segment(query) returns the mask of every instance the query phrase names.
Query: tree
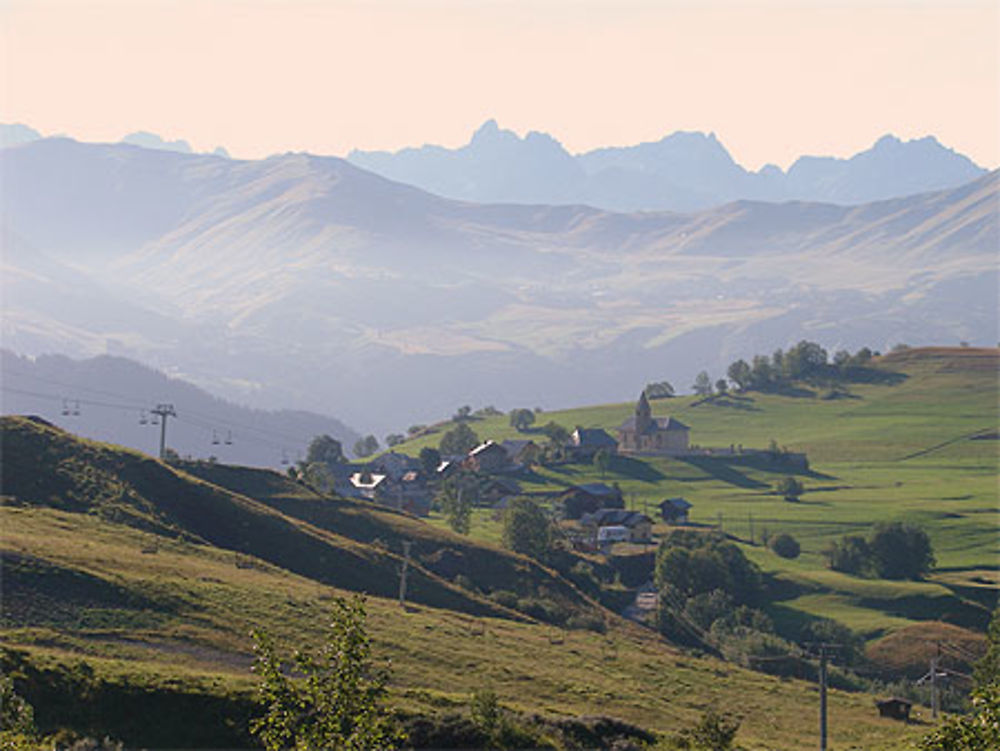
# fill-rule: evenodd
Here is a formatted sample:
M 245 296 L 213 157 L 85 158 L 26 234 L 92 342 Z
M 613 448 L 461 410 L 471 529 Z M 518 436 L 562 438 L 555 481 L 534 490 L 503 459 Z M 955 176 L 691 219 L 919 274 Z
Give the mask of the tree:
M 570 434 L 566 428 L 552 421 L 551 421 L 541 428 L 542 432 L 547 436 L 551 444 L 555 446 L 564 446 L 569 439 Z
M 34 709 L 25 699 L 16 693 L 12 678 L 8 675 L 0 674 L 0 748 L 6 750 L 37 748 L 33 741 L 37 735 L 37 731 L 34 720 Z
M 883 579 L 920 579 L 933 568 L 935 560 L 928 535 L 919 527 L 898 522 L 877 524 L 869 543 L 873 562 L 876 573 Z
M 456 532 L 460 534 L 468 534 L 471 527 L 472 501 L 472 493 L 466 492 L 465 486 L 457 478 L 444 484 L 438 494 L 437 500 L 449 526 Z
M 593 457 L 593 464 L 597 467 L 601 474 L 602 480 L 613 465 L 614 458 L 613 454 L 608 449 L 602 448 L 597 451 Z
M 460 422 L 466 421 L 470 419 L 472 410 L 470 405 L 464 405 L 459 408 L 453 417 L 453 421 Z
M 751 367 L 743 358 L 731 363 L 727 371 L 727 376 L 736 386 L 741 391 L 747 389 L 751 383 Z
M 683 731 L 679 734 L 680 746 L 697 751 L 728 751 L 732 749 L 732 745 L 741 723 L 741 719 L 727 718 L 710 708 L 694 727 Z
M 728 382 L 724 379 L 721 378 L 716 381 L 715 386 L 716 392 L 721 395 L 726 394 L 728 390 Z
M 828 352 L 818 344 L 803 339 L 785 354 L 783 366 L 783 372 L 789 379 L 809 379 L 819 375 L 827 364 Z
M 407 434 L 411 437 L 421 432 L 427 428 L 427 426 L 423 424 L 415 424 L 410 426 L 407 430 Z
M 525 432 L 535 421 L 535 414 L 531 409 L 523 408 L 512 409 L 509 415 L 509 421 L 510 425 L 520 432 Z
M 321 492 L 328 492 L 334 487 L 334 478 L 327 464 L 319 462 L 313 462 L 308 464 L 301 470 L 300 475 L 306 483 Z
M 422 469 L 425 474 L 432 477 L 441 463 L 441 456 L 440 452 L 432 447 L 425 447 L 420 450 L 418 457 Z
M 439 445 L 440 453 L 447 456 L 456 456 L 465 454 L 479 444 L 479 439 L 475 432 L 466 423 L 462 422 L 452 429 L 448 431 L 443 435 Z
M 671 398 L 675 395 L 674 387 L 667 381 L 661 381 L 647 384 L 644 390 L 645 394 L 648 400 Z
M 306 464 L 321 463 L 331 467 L 348 462 L 343 452 L 341 443 L 326 433 L 313 438 L 309 445 L 305 461 Z
M 259 678 L 258 695 L 265 714 L 251 722 L 250 731 L 261 740 L 268 751 L 310 751 L 314 749 L 333 748 L 355 751 L 372 751 L 395 748 L 402 739 L 383 706 L 386 693 L 387 671 L 376 667 L 371 656 L 371 642 L 367 632 L 364 598 L 357 596 L 352 599 L 334 597 L 332 618 L 325 644 L 316 652 L 304 649 L 296 650 L 290 661 L 280 655 L 272 637 L 264 630 L 253 630 L 255 661 L 253 669 Z
M 975 687 L 971 695 L 971 711 L 968 715 L 952 717 L 922 740 L 920 746 L 921 751 L 976 751 L 1000 748 L 1000 607 L 994 611 L 987 633 L 987 652 L 974 668 Z
M 697 374 L 692 388 L 695 394 L 702 396 L 710 396 L 712 393 L 712 385 L 710 377 L 707 371 L 702 371 Z
M 801 481 L 792 476 L 784 476 L 775 486 L 777 492 L 783 496 L 786 501 L 793 502 L 797 502 L 805 490 L 804 485 Z
M 509 502 L 503 516 L 503 524 L 502 537 L 504 545 L 509 549 L 539 560 L 546 558 L 551 542 L 551 534 L 549 522 L 541 508 L 529 499 L 518 497 Z
M 404 442 L 405 440 L 405 436 L 401 434 L 388 434 L 385 438 L 386 445 L 390 447 L 394 447 Z
M 772 385 L 780 371 L 776 373 L 771 361 L 767 356 L 758 355 L 753 358 L 749 387 L 759 390 L 766 390 Z
M 368 457 L 375 453 L 379 448 L 378 440 L 372 434 L 360 439 L 355 443 L 353 449 L 356 456 L 363 457 Z
M 868 574 L 871 570 L 872 565 L 870 548 L 867 542 L 863 537 L 855 535 L 844 536 L 839 542 L 834 541 L 823 553 L 827 557 L 829 569 L 860 576 Z
M 922 739 L 919 748 L 923 751 L 983 751 L 1000 748 L 1000 683 L 996 682 L 974 689 L 971 695 L 972 712 L 968 715 L 949 718 L 940 728 L 934 730 Z
M 987 632 L 987 651 L 981 659 L 974 665 L 974 677 L 978 685 L 985 686 L 991 683 L 1000 683 L 1000 606 L 994 610 Z
M 775 536 L 769 540 L 769 547 L 780 557 L 787 559 L 793 559 L 798 557 L 801 551 L 800 544 L 790 534 L 782 533 Z

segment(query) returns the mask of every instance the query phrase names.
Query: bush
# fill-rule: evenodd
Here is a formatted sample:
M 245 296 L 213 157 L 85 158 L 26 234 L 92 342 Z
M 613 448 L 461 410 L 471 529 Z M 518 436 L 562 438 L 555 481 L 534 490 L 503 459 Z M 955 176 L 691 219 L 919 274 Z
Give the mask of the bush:
M 578 614 L 570 617 L 565 624 L 568 629 L 575 630 L 587 630 L 602 634 L 606 632 L 606 624 L 602 617 L 594 615 Z
M 782 533 L 770 539 L 769 546 L 776 555 L 785 559 L 793 559 L 798 557 L 801 551 L 800 544 L 790 534 Z
M 824 553 L 827 558 L 829 569 L 860 576 L 868 575 L 872 569 L 871 552 L 867 541 L 859 536 L 849 535 L 844 537 L 838 542 L 834 541 Z
M 776 491 L 783 496 L 786 501 L 793 502 L 797 502 L 804 491 L 804 486 L 802 482 L 796 478 L 791 476 L 786 476 L 779 481 L 776 486 Z
M 508 590 L 497 590 L 490 595 L 490 598 L 498 604 L 504 607 L 512 609 L 518 609 L 518 597 L 516 593 Z
M 935 560 L 928 535 L 918 527 L 895 522 L 888 524 L 878 524 L 869 542 L 874 568 L 880 577 L 888 579 L 920 579 L 934 567 Z

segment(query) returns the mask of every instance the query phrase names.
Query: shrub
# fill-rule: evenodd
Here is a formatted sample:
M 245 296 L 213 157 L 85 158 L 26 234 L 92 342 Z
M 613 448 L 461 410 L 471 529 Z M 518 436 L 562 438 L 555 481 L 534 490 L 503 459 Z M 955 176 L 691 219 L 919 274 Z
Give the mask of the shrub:
M 779 481 L 776 486 L 776 491 L 783 496 L 786 501 L 793 502 L 797 502 L 804 491 L 804 486 L 802 482 L 796 478 L 791 476 L 786 476 Z
M 774 553 L 780 557 L 787 559 L 793 559 L 798 557 L 801 551 L 800 544 L 790 534 L 782 533 L 770 539 L 769 546 Z
M 596 615 L 580 614 L 569 617 L 565 624 L 568 629 L 575 630 L 587 630 L 602 634 L 606 632 L 606 624 L 603 618 Z
M 498 604 L 511 609 L 518 609 L 518 597 L 516 593 L 508 590 L 497 590 L 490 595 L 490 598 Z
M 839 542 L 834 541 L 824 553 L 827 558 L 829 568 L 845 573 L 862 576 L 870 573 L 872 568 L 871 553 L 868 543 L 864 538 L 854 535 L 844 536 Z
M 877 526 L 869 542 L 874 568 L 880 577 L 888 579 L 919 579 L 932 569 L 935 561 L 928 535 L 918 527 L 896 522 Z

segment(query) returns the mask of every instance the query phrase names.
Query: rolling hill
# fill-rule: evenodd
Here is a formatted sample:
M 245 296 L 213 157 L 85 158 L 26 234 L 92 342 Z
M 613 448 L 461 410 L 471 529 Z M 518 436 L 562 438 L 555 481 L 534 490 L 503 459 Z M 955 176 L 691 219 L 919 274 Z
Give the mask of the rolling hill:
M 772 608 L 772 616 L 792 629 L 809 618 L 831 616 L 873 641 L 899 628 L 942 619 L 981 631 L 998 601 L 996 529 L 1000 526 L 996 432 L 1000 386 L 1000 350 L 960 348 L 912 348 L 878 357 L 875 368 L 894 377 L 879 383 L 851 384 L 843 398 L 825 399 L 823 389 L 803 388 L 792 395 L 752 392 L 708 399 L 684 397 L 654 401 L 654 415 L 675 417 L 691 427 L 691 442 L 700 446 L 766 448 L 771 441 L 808 457 L 809 469 L 789 468 L 758 456 L 623 459 L 604 475 L 593 465 L 575 464 L 540 470 L 523 480 L 527 491 L 556 490 L 579 482 L 618 482 L 630 507 L 651 512 L 663 498 L 681 496 L 692 502 L 691 519 L 700 525 L 718 525 L 742 542 L 745 553 L 769 573 L 788 583 L 790 595 Z M 845 534 L 867 534 L 875 523 L 899 520 L 917 524 L 929 532 L 937 561 L 937 572 L 923 583 L 863 580 L 826 569 L 822 550 Z M 539 413 L 535 425 L 553 421 L 572 430 L 575 425 L 613 430 L 633 412 L 634 402 Z M 544 435 L 518 433 L 504 417 L 489 417 L 469 423 L 481 439 L 533 438 L 544 443 Z M 802 545 L 802 555 L 792 562 L 779 558 L 760 543 L 763 534 L 791 533 Z M 807 490 L 800 503 L 788 504 L 775 490 L 776 482 L 789 473 L 799 476 Z M 414 454 L 425 446 L 435 446 L 450 423 L 443 423 L 394 449 Z M 487 518 L 479 518 L 472 532 L 488 540 L 496 534 Z
M 585 613 L 598 608 L 550 572 L 522 558 L 439 531 L 415 519 L 345 501 L 328 501 L 276 474 L 245 468 L 199 465 L 199 473 L 231 488 L 227 489 L 136 453 L 75 438 L 35 418 L 3 418 L 3 662 L 21 676 L 43 730 L 67 724 L 84 733 L 116 735 L 134 745 L 196 747 L 246 744 L 246 719 L 251 710 L 248 629 L 265 625 L 283 641 L 299 643 L 320 638 L 325 601 L 344 590 L 367 590 L 370 625 L 379 658 L 393 659 L 392 701 L 404 714 L 428 716 L 462 712 L 470 692 L 489 685 L 511 709 L 563 719 L 599 711 L 663 732 L 677 731 L 711 705 L 743 718 L 740 740 L 747 748 L 803 748 L 811 743 L 813 691 L 805 683 L 751 672 L 710 658 L 683 655 L 651 634 L 604 612 L 605 633 L 558 629 L 499 606 L 482 594 L 500 576 L 505 587 L 537 587 L 537 593 Z M 913 732 L 875 716 L 869 695 L 832 691 L 830 732 L 845 744 L 863 742 L 871 749 L 899 747 Z M 391 552 L 400 536 L 416 539 L 411 606 L 403 610 L 392 599 L 398 556 Z M 468 561 L 472 590 L 462 589 L 432 573 L 434 553 L 447 548 Z M 156 715 L 158 723 L 136 723 L 135 717 Z
M 6 184 L 17 186 L 4 205 L 4 339 L 22 355 L 57 351 L 76 356 L 112 352 L 162 369 L 182 372 L 214 393 L 269 408 L 283 406 L 333 414 L 366 431 L 396 431 L 467 402 L 556 406 L 622 399 L 624 385 L 667 377 L 682 384 L 704 366 L 712 369 L 766 346 L 817 337 L 829 348 L 967 341 L 982 345 L 996 342 L 997 175 L 993 172 L 960 187 L 856 206 L 741 201 L 689 214 L 662 212 L 617 213 L 578 205 L 475 204 L 447 199 L 376 176 L 339 159 L 291 153 L 254 162 L 52 138 L 3 149 L 0 164 Z
M 22 674 L 39 702 L 39 722 L 114 733 L 136 744 L 200 746 L 246 744 L 245 721 L 251 710 L 248 629 L 263 625 L 290 644 L 320 638 L 325 601 L 344 591 L 366 591 L 376 653 L 393 663 L 392 698 L 400 712 L 429 717 L 463 712 L 469 692 L 488 686 L 513 710 L 566 718 L 600 711 L 661 733 L 677 732 L 711 705 L 743 718 L 738 742 L 748 749 L 811 748 L 814 740 L 815 685 L 777 678 L 676 648 L 588 599 L 555 572 L 485 542 L 495 521 L 478 514 L 470 537 L 461 537 L 406 515 L 358 502 L 322 497 L 277 472 L 201 461 L 169 466 L 135 452 L 74 437 L 36 418 L 2 418 L 3 660 Z M 851 385 L 843 398 L 827 399 L 802 387 L 792 395 L 751 393 L 697 400 L 688 397 L 653 402 L 655 414 L 674 414 L 692 427 L 692 438 L 702 446 L 778 442 L 810 456 L 808 470 L 757 459 L 732 460 L 640 458 L 614 464 L 605 478 L 590 464 L 541 467 L 522 479 L 527 490 L 550 490 L 586 480 L 618 481 L 632 507 L 681 493 L 694 503 L 693 521 L 706 527 L 716 523 L 769 575 L 778 596 L 767 609 L 781 630 L 821 617 L 834 617 L 865 637 L 880 676 L 918 669 L 927 640 L 945 639 L 975 650 L 981 625 L 996 602 L 997 349 L 940 348 L 899 351 L 878 359 L 874 367 L 894 377 Z M 828 541 L 890 518 L 918 523 L 930 532 L 938 562 L 932 577 L 916 582 L 859 579 L 825 569 L 820 552 Z M 838 747 L 905 748 L 920 730 L 877 718 L 868 694 L 833 690 L 831 694 L 831 738 Z M 631 411 L 628 403 L 541 414 L 562 424 L 611 428 Z M 561 622 L 542 622 L 491 597 L 499 588 L 515 590 L 517 607 L 539 597 L 559 604 Z M 394 600 L 401 540 L 414 540 L 410 607 L 402 610 Z M 801 557 L 786 562 L 760 544 L 762 528 L 790 532 L 803 544 Z M 792 471 L 807 483 L 801 503 L 787 503 L 773 493 L 774 480 Z M 473 420 L 479 435 L 499 438 L 515 434 L 503 417 Z M 165 722 L 141 726 L 108 708 L 118 705 L 157 712 Z M 400 448 L 413 451 L 439 438 L 443 424 Z M 600 629 L 564 629 L 571 613 Z

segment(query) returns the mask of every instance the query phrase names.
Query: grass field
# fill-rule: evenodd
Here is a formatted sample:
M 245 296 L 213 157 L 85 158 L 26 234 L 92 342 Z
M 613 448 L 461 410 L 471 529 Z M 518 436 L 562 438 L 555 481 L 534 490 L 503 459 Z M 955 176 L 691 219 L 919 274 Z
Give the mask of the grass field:
M 880 368 L 905 375 L 899 384 L 852 384 L 849 397 L 839 399 L 754 393 L 707 401 L 686 397 L 651 402 L 656 416 L 672 415 L 691 427 L 691 444 L 720 447 L 766 448 L 770 441 L 808 455 L 811 471 L 798 473 L 807 490 L 799 503 L 786 502 L 772 490 L 782 474 L 775 467 L 749 461 L 699 460 L 647 457 L 625 461 L 603 476 L 593 465 L 575 464 L 537 470 L 523 482 L 526 491 L 543 491 L 596 480 L 620 485 L 629 507 L 652 513 L 663 498 L 681 496 L 692 502 L 691 519 L 697 524 L 718 525 L 745 542 L 744 551 L 766 571 L 799 583 L 807 590 L 801 597 L 782 603 L 783 610 L 834 618 L 872 638 L 918 621 L 954 614 L 963 622 L 975 619 L 961 601 L 995 602 L 995 592 L 970 593 L 965 580 L 1000 570 L 997 440 L 969 440 L 998 428 L 998 350 L 940 348 L 903 351 L 881 358 Z M 866 580 L 825 571 L 822 550 L 843 534 L 866 534 L 876 522 L 898 520 L 918 524 L 930 534 L 939 571 L 921 587 L 920 599 L 912 599 L 911 583 Z M 627 403 L 538 414 L 535 425 L 553 421 L 566 427 L 600 427 L 612 432 L 635 408 Z M 804 550 L 799 561 L 785 561 L 759 545 L 763 533 L 790 532 Z M 491 417 L 470 423 L 481 439 L 524 438 L 502 417 Z M 472 535 L 496 541 L 500 527 L 485 513 L 474 520 Z M 443 428 L 395 448 L 413 454 L 440 440 Z M 543 434 L 526 435 L 544 443 Z
M 263 625 L 288 645 L 319 641 L 331 596 L 365 590 L 377 655 L 392 661 L 392 702 L 421 714 L 463 710 L 472 690 L 491 688 L 509 708 L 558 716 L 605 713 L 666 734 L 689 725 L 709 706 L 743 718 L 737 743 L 748 749 L 804 749 L 816 746 L 816 685 L 768 676 L 675 648 L 651 632 L 601 609 L 553 572 L 498 548 L 500 526 L 491 510 L 477 509 L 468 539 L 451 533 L 439 516 L 425 521 L 347 501 L 325 500 L 275 473 L 204 465 L 196 477 L 137 454 L 6 421 L 3 505 L 0 509 L 5 591 L 1 639 L 5 647 L 25 650 L 37 664 L 86 662 L 86 670 L 111 683 L 247 697 L 252 687 L 248 631 Z M 653 402 L 656 415 L 672 414 L 692 427 L 692 441 L 701 445 L 765 447 L 770 439 L 809 456 L 811 470 L 799 473 L 808 488 L 800 503 L 787 503 L 771 491 L 783 467 L 751 460 L 701 461 L 655 458 L 621 462 L 604 478 L 594 466 L 573 464 L 540 469 L 521 479 L 527 491 L 548 491 L 585 481 L 618 482 L 632 508 L 648 508 L 665 497 L 682 495 L 692 502 L 695 524 L 719 524 L 788 594 L 770 608 L 777 622 L 833 616 L 878 644 L 888 661 L 905 661 L 909 642 L 939 638 L 975 640 L 967 631 L 937 621 L 973 625 L 996 599 L 998 573 L 997 442 L 968 437 L 997 427 L 997 351 L 935 350 L 894 355 L 882 363 L 907 375 L 899 385 L 852 385 L 852 398 L 835 400 L 755 394 L 697 404 L 691 397 Z M 877 520 L 919 522 L 931 535 L 940 568 L 925 582 L 894 582 L 856 578 L 825 569 L 821 550 L 844 533 L 865 534 Z M 926 729 L 877 718 L 870 694 L 831 691 L 832 749 L 905 749 Z M 501 579 L 515 581 L 522 595 L 558 598 L 571 612 L 601 612 L 607 633 L 559 628 L 501 607 L 483 595 Z M 615 428 L 633 407 L 619 404 L 538 415 L 564 425 Z M 404 610 L 392 599 L 400 560 L 396 551 L 402 538 L 415 540 L 416 601 Z M 759 543 L 764 529 L 794 534 L 804 550 L 797 560 L 782 560 Z M 466 563 L 476 591 L 465 590 L 432 570 L 444 550 Z M 499 439 L 518 435 L 499 417 L 471 423 L 481 437 Z M 440 439 L 440 432 L 404 444 L 399 450 L 415 453 Z

